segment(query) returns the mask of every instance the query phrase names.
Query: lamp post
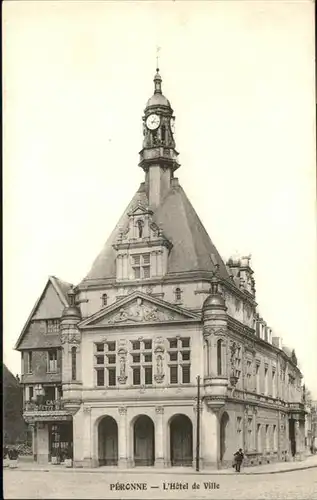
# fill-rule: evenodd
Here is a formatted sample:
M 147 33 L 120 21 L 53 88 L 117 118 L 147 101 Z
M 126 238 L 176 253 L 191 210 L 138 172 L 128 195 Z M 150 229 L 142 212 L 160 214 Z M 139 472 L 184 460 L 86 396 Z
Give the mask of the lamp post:
M 200 467 L 200 377 L 198 374 L 197 379 L 197 412 L 196 410 L 197 416 L 197 423 L 196 442 L 196 471 L 199 471 Z

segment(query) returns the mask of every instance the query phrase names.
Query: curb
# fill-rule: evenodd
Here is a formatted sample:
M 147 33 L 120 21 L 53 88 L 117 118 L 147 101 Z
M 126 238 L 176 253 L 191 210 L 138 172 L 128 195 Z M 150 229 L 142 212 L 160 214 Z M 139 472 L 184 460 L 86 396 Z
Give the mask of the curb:
M 277 474 L 298 471 L 310 469 L 317 468 L 317 465 L 310 465 L 305 467 L 286 469 L 273 471 L 253 472 L 243 472 L 237 473 L 233 472 L 229 473 L 213 472 L 214 471 L 206 472 L 208 471 L 197 472 L 193 471 L 187 472 L 175 472 L 175 474 L 197 475 L 206 475 L 210 476 L 214 475 L 221 476 L 236 476 L 237 474 L 242 475 L 260 475 Z M 103 471 L 93 469 L 73 468 L 66 469 L 63 468 L 59 469 L 55 469 L 59 472 L 67 473 L 74 472 L 86 473 L 101 474 L 111 474 L 120 472 L 120 470 L 115 471 L 111 470 L 107 471 L 101 470 Z M 18 468 L 14 469 L 6 468 L 4 470 L 18 471 L 23 472 L 52 472 L 52 469 L 46 469 L 24 468 L 20 469 Z M 141 471 L 130 470 L 132 471 L 124 471 L 124 473 L 141 474 L 145 471 L 139 472 Z M 166 472 L 156 472 L 152 471 L 149 473 L 156 474 L 163 474 Z

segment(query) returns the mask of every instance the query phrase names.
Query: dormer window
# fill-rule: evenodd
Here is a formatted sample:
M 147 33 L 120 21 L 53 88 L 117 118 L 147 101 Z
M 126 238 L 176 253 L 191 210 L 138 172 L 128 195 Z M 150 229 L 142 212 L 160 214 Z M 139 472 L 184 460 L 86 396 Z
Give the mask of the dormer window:
M 107 306 L 108 298 L 107 294 L 103 294 L 101 298 L 102 298 L 102 305 L 103 307 Z
M 142 254 L 132 255 L 132 265 L 134 273 L 134 279 L 143 279 L 150 278 L 150 253 L 146 253 Z
M 175 301 L 177 302 L 181 302 L 182 298 L 182 290 L 178 287 L 177 287 L 174 292 L 175 294 Z

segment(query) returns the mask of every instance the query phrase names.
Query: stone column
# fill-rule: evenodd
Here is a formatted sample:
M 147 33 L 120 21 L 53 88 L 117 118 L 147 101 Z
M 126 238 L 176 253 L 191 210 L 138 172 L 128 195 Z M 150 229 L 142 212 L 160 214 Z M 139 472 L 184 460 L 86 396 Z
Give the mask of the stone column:
M 220 457 L 220 439 L 219 420 L 218 416 L 219 412 L 218 409 L 212 409 L 205 407 L 201 414 L 201 422 L 200 457 L 202 468 L 217 469 Z M 194 446 L 193 461 L 195 467 L 196 449 Z M 195 442 L 196 444 L 196 434 L 197 430 L 195 425 Z M 196 410 L 194 413 L 196 419 Z
M 157 253 L 157 273 L 160 277 L 162 275 L 163 269 L 163 254 L 162 250 L 158 250 Z
M 96 466 L 96 464 L 93 464 L 91 450 L 92 443 L 91 442 L 91 407 L 87 406 L 83 408 L 84 415 L 83 422 L 84 422 L 83 429 L 83 466 L 86 467 Z
M 30 423 L 29 426 L 30 430 L 31 428 L 32 436 L 32 446 L 33 460 L 36 461 L 37 459 L 37 441 L 36 428 L 36 424 L 34 423 Z
M 49 446 L 48 425 L 44 423 L 40 422 L 39 421 L 37 428 L 37 459 L 38 463 L 43 464 L 48 464 Z
M 118 409 L 120 417 L 119 418 L 118 446 L 118 464 L 119 468 L 128 468 L 128 443 L 127 420 L 127 407 L 119 407 Z
M 157 406 L 155 409 L 156 413 L 155 432 L 155 467 L 164 467 L 164 429 L 163 424 L 164 406 Z

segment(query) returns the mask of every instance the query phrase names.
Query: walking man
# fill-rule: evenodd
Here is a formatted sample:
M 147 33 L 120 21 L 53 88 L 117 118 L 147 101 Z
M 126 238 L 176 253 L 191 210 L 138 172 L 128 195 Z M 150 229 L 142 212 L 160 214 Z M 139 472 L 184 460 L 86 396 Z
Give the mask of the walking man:
M 241 466 L 244 456 L 244 455 L 241 448 L 234 454 L 234 464 L 236 471 L 240 473 Z

